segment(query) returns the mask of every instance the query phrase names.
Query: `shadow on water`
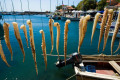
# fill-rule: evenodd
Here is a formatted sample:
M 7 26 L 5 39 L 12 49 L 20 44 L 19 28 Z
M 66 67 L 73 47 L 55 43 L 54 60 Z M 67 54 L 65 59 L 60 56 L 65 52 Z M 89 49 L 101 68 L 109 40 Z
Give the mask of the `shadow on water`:
M 3 40 L 4 38 L 4 32 L 2 24 L 0 22 L 0 40 Z

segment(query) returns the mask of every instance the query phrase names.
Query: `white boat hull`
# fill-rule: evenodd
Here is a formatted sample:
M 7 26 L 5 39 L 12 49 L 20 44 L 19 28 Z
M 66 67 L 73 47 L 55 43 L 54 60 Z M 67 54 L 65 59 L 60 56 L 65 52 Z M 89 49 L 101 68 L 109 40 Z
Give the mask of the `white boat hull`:
M 79 21 L 81 19 L 79 18 L 75 18 L 63 17 L 62 15 L 61 20 L 63 20 L 64 21 L 68 19 L 72 21 Z
M 82 63 L 78 65 L 80 66 L 78 67 L 74 66 L 74 70 L 76 75 L 76 80 L 120 80 L 120 76 L 110 75 L 97 73 L 92 72 L 88 72 L 86 71 L 83 63 Z
M 113 31 L 110 31 L 109 34 L 110 37 L 114 36 L 113 35 Z M 120 38 L 120 32 L 118 32 L 118 35 L 117 33 L 116 38 Z

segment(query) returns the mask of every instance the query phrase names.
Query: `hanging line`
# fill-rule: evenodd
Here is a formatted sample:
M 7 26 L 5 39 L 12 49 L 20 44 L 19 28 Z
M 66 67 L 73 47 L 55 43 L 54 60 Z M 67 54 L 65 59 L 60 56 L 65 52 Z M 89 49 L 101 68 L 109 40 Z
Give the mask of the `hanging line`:
M 22 2 L 21 0 L 20 0 L 21 6 L 21 10 L 23 13 Z M 24 18 L 23 14 L 21 14 L 23 19 L 23 25 L 24 23 Z
M 14 5 L 12 0 L 11 0 L 12 4 L 13 11 L 13 15 L 15 19 L 15 23 L 16 22 L 16 18 L 14 9 Z
M 3 11 L 1 3 L 1 2 L 0 0 L 0 5 L 3 18 L 1 19 L 5 22 Z
M 58 6 L 58 0 L 57 1 L 57 8 Z
M 51 12 L 51 0 L 50 1 L 50 14 Z M 50 19 L 52 19 L 52 15 L 51 14 Z
M 29 4 L 29 0 L 27 0 L 28 6 L 29 14 L 28 12 L 29 16 L 30 21 L 31 20 L 30 15 L 30 11 Z
M 7 11 L 6 2 L 5 0 L 4 1 L 5 10 Z M 7 16 L 7 17 L 9 21 L 9 16 Z
M 42 31 L 43 29 L 43 22 L 42 15 L 41 13 L 41 17 L 42 27 Z M 41 4 L 41 0 L 40 1 L 40 11 L 42 12 Z
M 50 13 L 51 11 L 51 0 L 50 1 Z

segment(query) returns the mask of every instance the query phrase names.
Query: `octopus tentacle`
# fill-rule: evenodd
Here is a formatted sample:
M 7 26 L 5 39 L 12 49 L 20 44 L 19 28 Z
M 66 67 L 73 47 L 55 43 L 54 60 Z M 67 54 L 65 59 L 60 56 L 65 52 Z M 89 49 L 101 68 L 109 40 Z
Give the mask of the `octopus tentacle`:
M 27 20 L 27 23 L 29 27 L 29 32 L 30 38 L 30 42 L 32 53 L 35 65 L 35 67 L 37 75 L 38 75 L 38 71 L 37 67 L 36 56 L 35 48 L 34 39 L 33 31 L 32 24 L 31 20 Z
M 108 11 L 109 15 L 108 19 L 107 24 L 104 35 L 104 39 L 103 52 L 104 50 L 105 49 L 108 37 L 110 27 L 112 22 L 113 14 L 113 9 L 111 9 Z
M 27 33 L 26 26 L 25 25 L 21 25 L 20 29 L 24 29 L 23 30 L 25 37 L 27 45 L 28 49 L 29 48 L 28 43 Z
M 106 23 L 108 13 L 108 9 L 106 7 L 105 9 L 102 20 L 100 32 L 98 45 L 98 51 L 99 53 L 99 48 L 102 38 L 104 31 L 104 27 Z
M 9 35 L 9 28 L 10 24 L 6 23 L 3 24 L 4 33 L 5 41 L 8 48 L 11 54 L 11 60 L 13 60 L 13 53 L 10 42 Z
M 66 61 L 67 49 L 67 44 L 68 32 L 68 25 L 70 22 L 70 20 L 66 20 L 65 24 L 64 35 L 64 58 L 65 64 L 66 66 Z
M 114 31 L 111 42 L 111 54 L 112 56 L 114 42 L 117 34 L 119 30 L 120 24 L 120 10 L 118 16 L 117 20 Z
M 19 44 L 21 50 L 23 54 L 23 63 L 25 59 L 25 54 L 22 42 L 21 37 L 19 32 L 18 25 L 16 22 L 11 23 L 13 24 L 14 29 L 14 33 L 17 40 Z
M 47 60 L 46 49 L 45 36 L 44 31 L 42 30 L 40 30 L 40 32 L 42 35 L 42 45 L 41 45 L 43 53 L 45 65 L 45 69 L 47 69 Z
M 57 23 L 54 23 L 54 26 L 57 27 L 57 33 L 56 44 L 56 48 L 58 55 L 58 59 L 60 59 L 59 56 L 59 45 L 60 33 L 60 27 L 59 23 L 55 22 Z

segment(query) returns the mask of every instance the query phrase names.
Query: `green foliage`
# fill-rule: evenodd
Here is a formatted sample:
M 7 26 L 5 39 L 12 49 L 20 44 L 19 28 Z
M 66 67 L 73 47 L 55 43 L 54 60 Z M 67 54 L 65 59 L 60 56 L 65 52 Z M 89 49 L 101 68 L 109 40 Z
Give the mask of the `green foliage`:
M 55 8 L 58 10 L 62 9 L 62 5 L 58 6 Z M 73 8 L 77 8 L 73 5 L 72 6 Z M 68 5 L 63 5 L 66 6 Z
M 74 8 L 77 8 L 73 5 L 70 5 Z
M 62 5 L 58 6 L 55 8 L 58 10 L 62 9 Z
M 120 2 L 120 0 L 115 0 L 118 2 Z
M 83 6 L 83 1 L 79 2 L 76 8 L 78 9 L 76 10 L 82 10 Z
M 91 9 L 96 9 L 96 5 L 97 7 L 96 2 L 98 1 L 94 0 L 83 0 L 77 5 L 77 9 L 80 10 L 86 10 L 84 11 Z
M 98 4 L 97 9 L 100 10 L 104 10 L 104 8 L 107 4 L 106 1 L 108 0 L 102 0 L 98 2 Z

